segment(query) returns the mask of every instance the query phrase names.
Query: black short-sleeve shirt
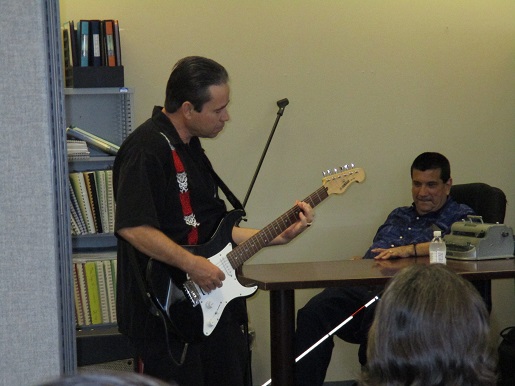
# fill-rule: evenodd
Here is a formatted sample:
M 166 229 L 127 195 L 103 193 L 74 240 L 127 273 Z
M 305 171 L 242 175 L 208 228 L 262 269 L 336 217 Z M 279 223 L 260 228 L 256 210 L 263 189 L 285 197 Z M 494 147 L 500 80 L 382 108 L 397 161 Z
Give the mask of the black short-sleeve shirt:
M 156 106 L 151 117 L 134 131 L 123 143 L 116 157 L 113 169 L 113 183 L 116 205 L 115 233 L 122 228 L 147 225 L 157 228 L 179 244 L 185 245 L 190 228 L 185 222 L 179 196 L 179 186 L 170 146 L 161 133 L 165 134 L 169 141 L 175 148 L 185 168 L 193 213 L 198 223 L 199 243 L 205 243 L 212 235 L 216 227 L 226 212 L 225 202 L 218 197 L 218 188 L 209 170 L 209 161 L 205 155 L 198 138 L 194 136 L 189 144 L 182 143 L 175 129 L 160 107 Z M 118 236 L 117 316 L 120 330 L 130 336 L 138 335 L 143 328 L 148 314 L 141 292 L 134 278 L 134 273 L 129 263 L 129 256 L 135 256 L 143 278 L 148 257 Z

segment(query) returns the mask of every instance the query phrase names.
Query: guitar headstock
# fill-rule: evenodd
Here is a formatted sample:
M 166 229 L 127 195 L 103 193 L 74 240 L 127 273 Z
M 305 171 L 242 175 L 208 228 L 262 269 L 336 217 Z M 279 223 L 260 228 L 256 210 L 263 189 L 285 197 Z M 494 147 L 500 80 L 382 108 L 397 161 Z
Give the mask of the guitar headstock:
M 340 194 L 344 193 L 349 186 L 354 182 L 360 182 L 364 181 L 365 177 L 365 171 L 361 168 L 355 168 L 353 164 L 349 165 L 346 165 L 337 169 L 325 171 L 323 174 L 324 176 L 322 180 L 323 181 L 323 185 L 327 190 L 328 195 L 335 194 Z

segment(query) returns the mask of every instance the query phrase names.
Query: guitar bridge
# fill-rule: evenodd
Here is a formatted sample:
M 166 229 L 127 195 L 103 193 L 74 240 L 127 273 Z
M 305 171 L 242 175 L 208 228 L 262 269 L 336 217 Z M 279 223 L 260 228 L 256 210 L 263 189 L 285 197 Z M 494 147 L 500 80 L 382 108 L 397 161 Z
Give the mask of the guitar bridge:
M 194 283 L 190 280 L 188 280 L 183 284 L 184 290 L 191 302 L 194 308 L 196 306 L 200 303 L 200 296 Z

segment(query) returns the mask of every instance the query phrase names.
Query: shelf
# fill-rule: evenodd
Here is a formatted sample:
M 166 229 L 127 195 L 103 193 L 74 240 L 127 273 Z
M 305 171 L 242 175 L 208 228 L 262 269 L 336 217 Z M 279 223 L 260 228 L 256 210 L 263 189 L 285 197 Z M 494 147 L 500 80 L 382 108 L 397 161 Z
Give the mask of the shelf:
M 115 158 L 115 156 L 110 156 L 105 155 L 101 156 L 89 156 L 91 157 L 79 160 L 72 160 L 68 162 L 70 172 L 75 172 L 91 170 L 110 169 L 112 168 Z
M 72 248 L 78 252 L 81 250 L 114 249 L 115 249 L 117 245 L 117 240 L 113 233 L 98 233 L 96 234 L 91 234 L 72 236 Z
M 89 95 L 110 94 L 130 94 L 134 92 L 133 88 L 121 87 L 103 87 L 101 88 L 64 88 L 65 95 Z
M 103 326 L 95 328 L 90 328 L 76 331 L 77 353 L 77 366 L 83 366 L 108 362 L 125 359 L 134 358 L 135 352 L 127 337 L 119 333 L 116 326 Z
M 117 323 L 102 323 L 104 324 L 99 324 L 84 326 L 80 326 L 76 328 L 77 337 L 81 337 L 93 335 L 97 336 L 98 335 L 110 335 L 114 333 L 114 332 L 118 333 L 117 327 Z

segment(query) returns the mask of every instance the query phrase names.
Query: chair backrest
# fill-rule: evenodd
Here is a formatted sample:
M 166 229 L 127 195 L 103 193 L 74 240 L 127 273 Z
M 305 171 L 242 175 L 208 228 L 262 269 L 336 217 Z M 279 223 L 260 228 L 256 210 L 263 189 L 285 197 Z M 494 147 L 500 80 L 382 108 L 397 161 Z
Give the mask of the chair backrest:
M 452 185 L 450 193 L 451 197 L 456 201 L 467 205 L 473 209 L 477 215 L 481 215 L 485 223 L 503 223 L 504 221 L 507 203 L 506 196 L 502 190 L 484 183 L 470 183 L 466 184 Z

